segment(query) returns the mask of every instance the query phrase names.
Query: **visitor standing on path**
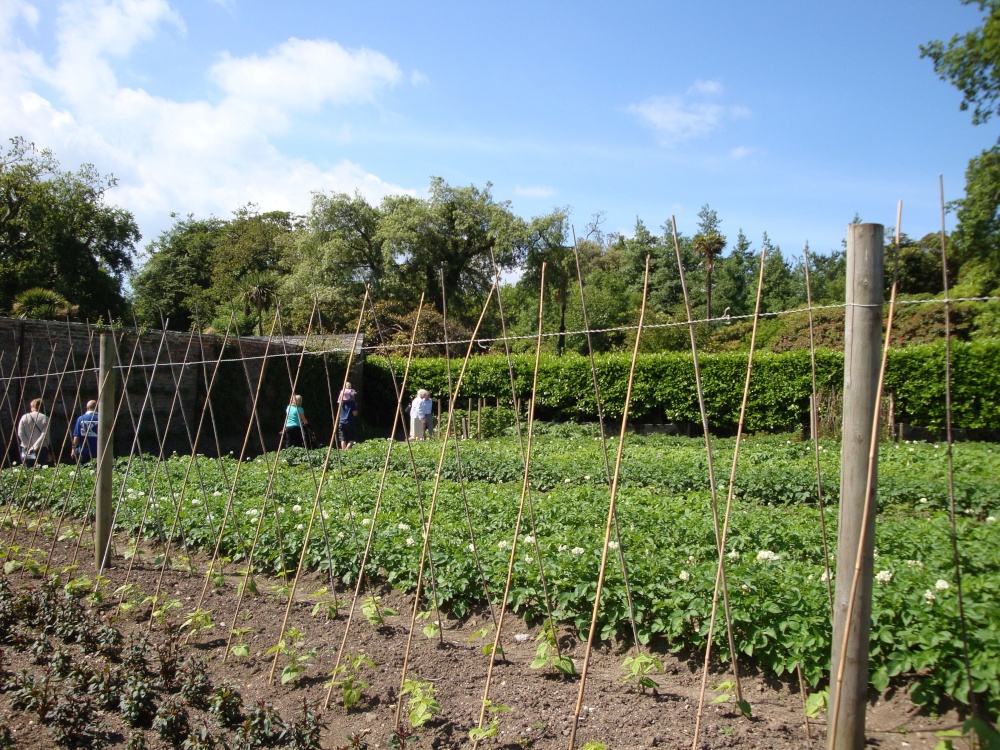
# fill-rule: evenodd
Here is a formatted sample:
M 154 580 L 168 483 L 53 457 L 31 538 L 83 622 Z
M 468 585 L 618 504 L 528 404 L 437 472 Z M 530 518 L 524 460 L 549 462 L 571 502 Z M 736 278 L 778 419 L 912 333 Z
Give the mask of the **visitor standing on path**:
M 35 398 L 29 404 L 29 412 L 23 415 L 19 421 L 17 430 L 20 447 L 21 462 L 25 466 L 33 466 L 37 464 L 47 464 L 50 449 L 49 428 L 48 418 L 42 412 L 43 402 L 41 398 Z
M 86 412 L 76 420 L 72 435 L 72 453 L 79 463 L 85 463 L 97 456 L 98 448 L 98 419 L 97 404 L 96 400 L 89 400 L 86 406 Z
M 289 405 L 286 409 L 286 417 L 284 427 L 285 440 L 284 447 L 296 446 L 304 448 L 307 444 L 305 430 L 309 426 L 302 407 L 303 400 L 301 395 L 295 394 L 291 397 Z
M 357 403 L 355 399 L 353 390 L 344 390 L 341 396 L 337 432 L 340 448 L 345 451 L 356 443 L 356 427 L 355 423 L 358 412 Z
M 428 391 L 424 389 L 419 389 L 416 396 L 411 403 L 410 408 L 410 440 L 420 440 L 425 439 L 428 422 L 429 411 L 431 408 L 430 395 Z

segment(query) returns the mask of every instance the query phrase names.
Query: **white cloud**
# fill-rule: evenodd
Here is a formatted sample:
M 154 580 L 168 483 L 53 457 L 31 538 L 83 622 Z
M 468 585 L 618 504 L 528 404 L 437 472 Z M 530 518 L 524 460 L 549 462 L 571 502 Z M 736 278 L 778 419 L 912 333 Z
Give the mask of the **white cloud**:
M 352 52 L 333 42 L 322 40 L 303 40 L 292 38 L 262 58 L 255 55 L 244 58 L 234 58 L 226 54 L 211 69 L 210 76 L 230 98 L 251 106 L 278 107 L 300 110 L 315 110 L 328 103 L 339 104 L 372 99 L 379 87 L 396 83 L 401 75 L 399 66 L 380 53 L 364 49 Z
M 383 180 L 352 161 L 327 152 L 312 160 L 290 156 L 279 150 L 275 139 L 294 129 L 297 115 L 322 110 L 334 144 L 341 144 L 350 138 L 350 121 L 335 108 L 372 102 L 383 89 L 395 85 L 403 76 L 397 64 L 381 53 L 370 50 L 348 50 L 331 41 L 290 39 L 263 54 L 240 57 L 223 54 L 205 75 L 222 93 L 218 100 L 174 100 L 119 84 L 115 66 L 137 46 L 165 33 L 184 33 L 184 21 L 165 0 L 68 0 L 57 7 L 57 47 L 51 61 L 18 38 L 17 28 L 33 19 L 31 6 L 0 0 L 0 115 L 7 133 L 21 135 L 53 150 L 68 169 L 86 160 L 120 179 L 110 199 L 135 213 L 147 241 L 169 224 L 169 212 L 224 215 L 251 200 L 265 209 L 307 210 L 312 190 L 352 192 L 356 189 L 376 202 L 389 193 L 411 192 Z
M 519 197 L 533 198 L 538 199 L 548 198 L 553 196 L 557 193 L 554 188 L 546 186 L 528 186 L 516 185 L 514 189 L 514 194 Z
M 730 158 L 737 160 L 743 159 L 755 153 L 756 149 L 746 146 L 733 147 L 729 152 Z
M 690 88 L 688 92 L 705 95 L 716 95 L 721 93 L 723 88 L 721 82 L 717 81 L 709 81 L 697 80 Z
M 636 116 L 641 123 L 653 129 L 660 144 L 669 147 L 685 141 L 704 136 L 718 129 L 725 120 L 748 116 L 749 110 L 745 106 L 721 104 L 711 99 L 722 93 L 722 85 L 716 81 L 696 81 L 684 96 L 653 96 L 640 103 L 630 105 L 626 111 Z
M 411 73 L 410 80 L 412 86 L 420 86 L 428 84 L 430 80 L 428 76 L 420 71 L 416 70 Z

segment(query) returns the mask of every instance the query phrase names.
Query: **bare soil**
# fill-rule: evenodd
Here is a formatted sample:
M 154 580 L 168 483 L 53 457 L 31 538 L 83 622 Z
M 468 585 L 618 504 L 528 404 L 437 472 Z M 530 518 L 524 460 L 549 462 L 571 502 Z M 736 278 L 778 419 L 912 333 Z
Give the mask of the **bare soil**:
M 283 663 L 279 662 L 273 684 L 268 683 L 272 660 L 264 654 L 278 639 L 286 604 L 271 592 L 280 582 L 257 577 L 260 595 L 246 597 L 235 626 L 254 630 L 246 639 L 251 655 L 225 660 L 226 640 L 235 613 L 240 576 L 231 565 L 222 588 L 210 586 L 204 607 L 212 612 L 215 628 L 184 648 L 206 661 L 213 685 L 230 682 L 240 690 L 246 707 L 261 699 L 271 702 L 287 721 L 302 707 L 303 698 L 320 705 L 327 727 L 321 736 L 324 749 L 346 746 L 351 733 L 361 733 L 372 748 L 385 747 L 393 731 L 413 599 L 385 587 L 364 593 L 382 595 L 382 604 L 399 612 L 378 629 L 369 624 L 357 607 L 346 643 L 347 654 L 365 653 L 377 666 L 360 676 L 370 683 L 360 703 L 347 712 L 336 701 L 324 710 L 328 677 L 345 631 L 352 591 L 338 591 L 343 604 L 336 619 L 310 615 L 316 600 L 309 596 L 326 583 L 318 573 L 308 573 L 298 584 L 287 623 L 304 631 L 307 644 L 319 650 L 304 673 L 285 686 L 278 683 Z M 641 693 L 621 683 L 621 660 L 630 653 L 628 645 L 604 643 L 592 654 L 575 746 L 595 740 L 614 750 L 633 748 L 691 748 L 701 688 L 700 655 L 685 660 L 660 652 L 666 672 L 655 676 L 660 689 Z M 498 738 L 481 741 L 480 747 L 567 748 L 580 679 L 530 669 L 540 625 L 508 616 L 503 627 L 506 661 L 497 661 L 490 698 L 511 708 L 501 715 Z M 475 633 L 492 622 L 487 611 L 460 621 L 443 615 L 440 637 L 426 638 L 418 622 L 410 650 L 408 677 L 434 682 L 442 712 L 418 732 L 419 740 L 410 747 L 471 748 L 468 732 L 478 719 L 489 662 Z M 825 716 L 811 720 L 808 736 L 798 685 L 750 674 L 742 676 L 743 693 L 752 706 L 753 719 L 745 719 L 733 703 L 705 706 L 698 746 L 702 748 L 824 748 Z M 934 731 L 959 725 L 955 712 L 936 718 L 919 714 L 903 689 L 870 699 L 867 720 L 869 746 L 887 748 L 933 748 L 938 741 Z M 171 612 L 178 623 L 194 607 L 202 589 L 207 561 L 196 556 L 191 561 L 197 572 L 166 569 L 162 590 L 182 604 Z M 10 708 L 10 693 L 0 699 L 17 748 L 53 747 L 53 739 L 34 714 Z M 107 622 L 117 611 L 113 592 L 124 582 L 128 563 L 118 556 L 107 570 L 106 600 L 90 610 Z M 156 588 L 161 569 L 152 565 L 156 552 L 150 547 L 134 566 L 129 579 L 150 595 Z M 151 607 L 147 604 L 112 622 L 126 637 L 147 629 Z M 100 715 L 111 747 L 124 747 L 132 732 L 115 712 Z M 43 669 L 30 661 L 25 648 L 6 648 L 7 669 L 13 673 Z M 560 647 L 581 666 L 586 645 L 564 631 Z M 74 541 L 56 543 L 52 571 L 73 562 Z M 84 546 L 76 575 L 93 574 L 93 550 Z M 39 580 L 13 572 L 9 578 L 12 588 L 38 586 Z M 170 747 L 154 731 L 144 731 L 150 749 Z M 709 678 L 709 687 L 730 677 L 719 667 Z M 162 639 L 162 627 L 153 623 L 150 641 Z M 192 711 L 192 726 L 200 726 L 205 713 Z M 205 719 L 221 739 L 222 733 L 211 719 Z M 118 550 L 126 548 L 129 540 L 117 539 Z M 709 689 L 706 704 L 720 691 Z M 39 540 L 36 546 L 48 548 L 50 540 Z

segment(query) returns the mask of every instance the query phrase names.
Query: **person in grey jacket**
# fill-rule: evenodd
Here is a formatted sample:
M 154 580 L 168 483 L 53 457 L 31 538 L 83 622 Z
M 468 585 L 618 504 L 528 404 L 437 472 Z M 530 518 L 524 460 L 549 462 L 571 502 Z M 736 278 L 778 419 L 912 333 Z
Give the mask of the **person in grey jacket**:
M 33 466 L 37 464 L 47 465 L 50 450 L 49 421 L 46 415 L 42 413 L 43 403 L 42 398 L 36 398 L 29 403 L 30 411 L 22 416 L 18 424 L 18 435 L 22 464 L 26 466 Z

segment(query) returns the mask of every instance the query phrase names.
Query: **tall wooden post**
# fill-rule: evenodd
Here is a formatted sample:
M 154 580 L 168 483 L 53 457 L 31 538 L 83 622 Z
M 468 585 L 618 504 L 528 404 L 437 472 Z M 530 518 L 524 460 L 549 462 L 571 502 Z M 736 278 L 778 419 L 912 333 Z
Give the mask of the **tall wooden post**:
M 107 552 L 110 541 L 112 518 L 112 494 L 114 455 L 113 448 L 113 427 L 115 407 L 116 376 L 114 367 L 117 361 L 114 333 L 100 333 L 100 340 L 98 410 L 98 442 L 95 511 L 95 565 L 98 572 L 107 564 Z
M 876 224 L 853 224 L 848 227 L 841 482 L 833 632 L 830 717 L 836 717 L 836 730 L 830 732 L 829 750 L 861 750 L 865 745 L 865 723 L 875 535 L 877 464 L 873 467 L 871 487 L 873 496 L 865 514 L 871 444 L 879 375 L 882 327 L 883 275 L 883 226 Z M 863 538 L 861 569 L 850 622 L 846 622 L 858 550 Z M 845 628 L 849 629 L 839 700 L 833 685 L 839 670 Z

